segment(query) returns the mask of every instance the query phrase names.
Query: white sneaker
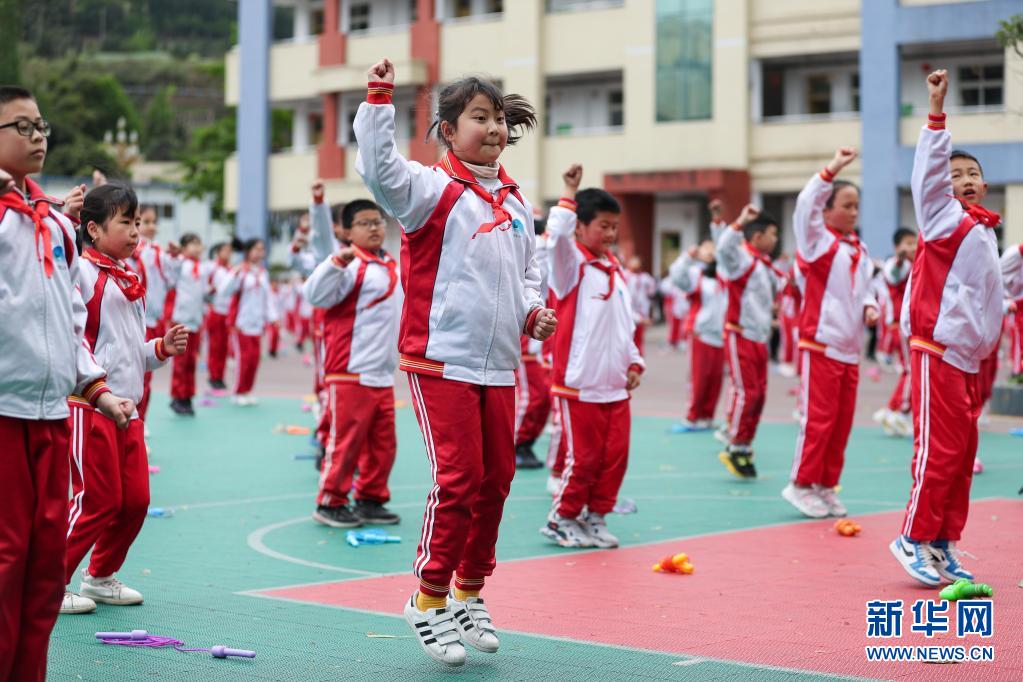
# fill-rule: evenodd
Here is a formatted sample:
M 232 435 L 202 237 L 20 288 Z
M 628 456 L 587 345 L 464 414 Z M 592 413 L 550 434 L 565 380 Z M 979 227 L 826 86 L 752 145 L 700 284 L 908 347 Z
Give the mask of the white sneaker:
M 798 374 L 794 366 L 790 364 L 780 364 L 778 367 L 778 374 L 786 378 L 793 378 Z
M 113 575 L 106 577 L 94 577 L 89 574 L 87 568 L 82 570 L 82 581 L 80 589 L 80 595 L 90 598 L 93 602 L 115 605 L 133 605 L 143 603 L 143 597 L 140 592 L 126 586 Z
M 97 607 L 95 602 L 88 597 L 84 597 L 69 590 L 66 590 L 63 599 L 59 613 L 62 615 L 73 614 L 82 614 L 91 613 L 95 611 Z
M 463 665 L 466 659 L 466 651 L 460 639 L 460 632 L 452 610 L 447 606 L 420 612 L 416 605 L 416 596 L 414 592 L 409 602 L 405 604 L 404 613 L 405 619 L 413 630 L 422 649 L 433 659 L 445 665 L 455 667 Z
M 719 429 L 714 432 L 714 438 L 726 446 L 730 444 L 731 442 L 728 429 L 726 425 L 722 425 Z
M 782 491 L 782 497 L 789 502 L 804 515 L 811 518 L 825 518 L 830 514 L 827 505 L 816 493 L 813 488 L 803 488 L 795 486 L 793 483 L 789 483 Z
M 560 488 L 560 477 L 554 476 L 552 475 L 548 477 L 546 485 L 546 491 L 552 496 L 556 496 Z
M 887 408 L 883 408 L 873 412 L 872 419 L 875 423 L 882 424 L 884 423 L 891 411 Z
M 464 601 L 457 600 L 452 593 L 448 599 L 448 604 L 454 615 L 455 620 L 463 641 L 481 652 L 490 653 L 496 653 L 499 647 L 499 641 L 489 613 L 481 597 L 469 597 Z
M 814 489 L 827 508 L 829 516 L 838 517 L 845 517 L 848 513 L 846 508 L 837 495 L 834 488 L 828 488 L 823 486 L 815 485 Z
M 618 538 L 609 532 L 607 526 L 604 515 L 593 513 L 592 512 L 585 515 L 581 515 L 578 521 L 580 525 L 590 538 L 594 546 L 600 548 L 617 548 L 619 544 Z
M 891 425 L 898 436 L 906 438 L 913 438 L 913 424 L 911 415 L 905 413 L 892 411 L 890 419 Z
M 941 582 L 941 577 L 934 566 L 934 558 L 927 543 L 918 543 L 900 534 L 889 546 L 890 550 L 908 574 L 923 584 L 930 586 L 938 586 Z
M 562 517 L 553 512 L 549 517 L 547 524 L 540 529 L 541 534 L 563 547 L 576 548 L 594 547 L 594 541 L 577 519 L 570 519 Z

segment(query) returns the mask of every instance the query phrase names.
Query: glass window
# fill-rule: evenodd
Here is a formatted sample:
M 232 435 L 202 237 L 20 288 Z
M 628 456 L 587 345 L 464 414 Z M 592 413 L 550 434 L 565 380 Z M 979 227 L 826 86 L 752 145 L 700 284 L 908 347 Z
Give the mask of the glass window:
M 613 89 L 608 94 L 608 125 L 612 127 L 619 127 L 623 126 L 624 115 L 623 96 L 623 91 L 620 89 Z
M 860 112 L 860 77 L 858 72 L 850 74 L 850 89 L 852 110 L 856 112 Z
M 360 3 L 358 4 L 352 4 L 350 8 L 349 21 L 349 31 L 361 31 L 368 30 L 370 26 L 370 5 L 367 3 Z
M 1003 64 L 985 64 L 964 66 L 959 67 L 959 86 L 961 105 L 966 107 L 999 106 L 1003 104 L 1003 87 L 1004 71 Z
M 471 16 L 472 12 L 472 0 L 455 0 L 453 4 L 453 9 L 452 16 L 456 18 L 462 18 Z
M 410 22 L 414 23 L 414 22 L 418 21 L 418 0 L 409 0 L 409 10 Z
M 624 0 L 547 0 L 546 7 L 548 12 L 553 12 L 573 10 L 597 9 L 601 9 L 620 6 L 624 4 Z
M 784 94 L 785 70 L 780 67 L 771 67 L 765 66 L 763 72 L 762 97 L 762 116 L 766 118 L 782 116 L 785 114 Z
M 656 121 L 679 121 L 709 119 L 712 115 L 713 0 L 656 0 Z
M 807 113 L 812 114 L 825 114 L 832 112 L 831 95 L 831 80 L 829 75 L 825 74 L 815 74 L 807 77 L 806 85 L 807 107 Z

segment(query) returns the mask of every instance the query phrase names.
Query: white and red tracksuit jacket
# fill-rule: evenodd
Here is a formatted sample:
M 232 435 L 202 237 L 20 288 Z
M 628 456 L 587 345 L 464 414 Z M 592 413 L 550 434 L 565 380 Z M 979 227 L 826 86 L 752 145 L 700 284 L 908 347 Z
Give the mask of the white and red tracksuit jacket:
M 800 321 L 800 348 L 822 352 L 827 357 L 846 364 L 859 364 L 865 338 L 864 307 L 879 307 L 871 289 L 871 264 L 866 248 L 855 235 L 843 236 L 824 224 L 823 209 L 833 190 L 832 178 L 826 170 L 813 176 L 798 196 L 793 217 L 797 248 L 797 264 L 804 279 L 802 311 Z
M 992 353 L 1000 337 L 1002 327 L 1004 290 L 994 225 L 986 225 L 978 218 L 997 223 L 997 216 L 990 220 L 983 208 L 973 208 L 974 216 L 954 197 L 949 166 L 951 139 L 942 117 L 935 119 L 921 130 L 916 150 L 911 185 L 917 223 L 920 228 L 920 242 L 908 284 L 901 319 L 902 332 L 910 341 L 910 348 L 932 354 L 966 373 L 978 373 L 980 361 Z
M 1006 295 L 1009 299 L 1018 301 L 1023 299 L 1023 244 L 1008 246 L 999 261 Z
M 693 333 L 705 344 L 718 348 L 723 348 L 724 344 L 723 336 L 726 310 L 728 305 L 728 295 L 725 282 L 717 277 L 708 277 L 704 272 L 704 264 L 695 260 L 684 251 L 669 268 L 669 273 L 674 284 L 689 296 L 690 304 L 698 307 L 694 322 Z
M 169 357 L 163 352 L 163 339 L 146 340 L 145 313 L 145 290 L 141 283 L 141 276 L 128 268 L 127 264 L 115 261 L 91 248 L 85 248 L 79 269 L 79 284 L 85 306 L 81 319 L 84 330 L 84 338 L 96 361 L 106 372 L 106 385 L 115 394 L 138 403 L 142 399 L 144 375 L 164 365 Z M 137 279 L 138 289 L 133 289 L 124 274 Z M 131 419 L 140 418 L 136 410 Z
M 597 258 L 574 239 L 574 232 L 577 221 L 574 202 L 563 199 L 551 209 L 547 225 L 551 290 L 557 298 L 558 327 L 554 340 L 553 395 L 597 403 L 615 402 L 629 398 L 626 388 L 628 372 L 631 368 L 641 370 L 646 366 L 634 342 L 635 321 L 628 288 L 621 266 L 612 254 Z
M 176 283 L 176 293 L 172 317 L 173 322 L 184 325 L 189 332 L 194 333 L 200 330 L 204 318 L 205 306 L 209 290 L 209 264 L 201 264 L 198 259 L 183 258 L 178 259 L 176 266 L 178 273 Z
M 206 275 L 207 291 L 211 293 L 209 300 L 212 311 L 221 315 L 229 315 L 232 297 L 224 292 L 228 283 L 232 277 L 231 268 L 217 261 L 211 261 Z
M 886 312 L 886 324 L 898 323 L 901 318 L 901 313 L 904 301 L 907 283 L 912 266 L 911 261 L 901 260 L 893 256 L 886 260 L 881 270 L 885 286 L 886 286 L 890 303 Z
M 521 355 L 520 334 L 530 331 L 544 303 L 540 295 L 540 277 L 536 263 L 532 208 L 519 193 L 517 185 L 500 166 L 497 179 L 477 179 L 450 151 L 438 165 L 429 167 L 402 158 L 395 147 L 395 109 L 390 103 L 391 84 L 372 83 L 370 100 L 361 104 L 353 124 L 359 147 L 356 168 L 379 205 L 402 224 L 401 276 L 405 299 L 399 337 L 400 369 L 481 385 L 513 386 Z
M 767 343 L 771 335 L 774 302 L 778 293 L 784 285 L 784 275 L 772 265 L 769 257 L 758 252 L 745 241 L 741 227 L 736 224 L 721 231 L 716 244 L 719 276 L 726 282 L 728 301 L 725 317 L 725 330 L 742 334 L 745 339 L 759 343 Z
M 75 392 L 93 402 L 108 389 L 104 380 L 106 373 L 83 342 L 85 306 L 77 284 L 81 262 L 77 254 L 74 228 L 70 221 L 54 207 L 61 202 L 45 195 L 34 181 L 26 179 L 27 199 L 16 190 L 0 195 L 0 320 L 0 399 L 0 415 L 24 420 L 59 420 L 69 416 L 67 397 Z
M 397 264 L 387 252 L 372 255 L 356 247 L 356 258 L 346 265 L 333 256 L 323 261 L 305 282 L 303 289 L 305 296 L 313 306 L 326 309 L 324 324 L 325 346 L 324 370 L 326 383 L 355 383 L 371 387 L 391 387 L 394 383 L 394 372 L 398 363 L 397 345 L 400 310 Z
M 129 266 L 141 276 L 146 289 L 146 327 L 155 328 L 163 318 L 165 303 L 168 291 L 176 287 L 179 268 L 179 262 L 177 258 L 168 254 L 157 243 L 141 240 L 132 257 L 128 261 Z
M 262 336 L 267 325 L 278 321 L 278 315 L 271 301 L 271 294 L 269 278 L 266 270 L 261 267 L 254 267 L 246 263 L 236 267 L 232 277 L 224 283 L 224 294 L 237 298 L 237 314 L 234 327 L 247 336 Z
M 536 244 L 535 259 L 540 278 L 540 295 L 542 300 L 547 302 L 549 293 L 549 261 L 547 249 L 547 239 L 545 235 L 537 235 L 535 239 Z M 523 358 L 531 358 L 543 362 L 544 349 L 545 343 L 524 334 L 521 338 L 521 349 Z
M 629 291 L 637 323 L 645 319 L 650 319 L 652 306 L 652 298 L 657 290 L 657 284 L 652 275 L 646 272 L 626 272 L 626 281 Z

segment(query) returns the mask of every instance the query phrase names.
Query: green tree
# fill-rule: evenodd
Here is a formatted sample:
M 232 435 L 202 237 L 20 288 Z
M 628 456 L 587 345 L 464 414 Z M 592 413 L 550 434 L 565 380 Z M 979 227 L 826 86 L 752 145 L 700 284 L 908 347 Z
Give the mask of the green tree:
M 996 34 L 996 38 L 1002 47 L 1012 47 L 1019 56 L 1023 57 L 1023 14 L 1017 14 L 1006 20 L 999 21 L 999 29 Z
M 203 199 L 208 198 L 212 200 L 212 216 L 218 220 L 230 220 L 224 210 L 224 166 L 226 161 L 236 151 L 236 110 L 230 109 L 228 114 L 218 119 L 212 125 L 194 130 L 181 158 L 185 173 L 179 187 L 179 192 L 187 198 Z
M 147 159 L 163 161 L 175 158 L 185 144 L 186 138 L 184 128 L 176 116 L 171 102 L 176 88 L 172 85 L 160 88 L 150 102 L 144 114 L 140 139 L 143 152 Z
M 21 17 L 20 0 L 0 0 L 0 17 L 4 17 L 0 24 L 0 84 L 21 84 L 21 75 L 19 51 L 19 42 L 21 38 Z

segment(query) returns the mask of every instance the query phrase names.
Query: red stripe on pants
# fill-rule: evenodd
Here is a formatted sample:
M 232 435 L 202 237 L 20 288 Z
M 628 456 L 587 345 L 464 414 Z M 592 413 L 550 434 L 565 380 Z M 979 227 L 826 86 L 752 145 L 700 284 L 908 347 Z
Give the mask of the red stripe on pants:
M 909 379 L 910 369 L 910 362 L 908 346 L 901 333 L 893 330 L 892 334 L 898 338 L 897 346 L 901 368 L 897 381 L 889 400 L 888 409 L 895 412 L 908 412 L 910 408 L 910 398 L 909 393 L 910 383 Z
M 210 381 L 224 381 L 228 347 L 228 329 L 227 316 L 212 311 L 208 314 L 206 326 L 208 338 L 207 357 L 207 363 L 208 377 Z
M 317 504 L 324 506 L 340 506 L 348 503 L 354 474 L 357 466 L 359 474 L 355 484 L 355 498 L 386 503 L 390 498 L 387 482 L 395 460 L 396 448 L 394 392 L 392 387 L 368 387 L 353 383 L 333 383 L 328 386 L 330 408 L 333 415 L 320 482 Z M 346 405 L 345 409 L 335 409 L 339 401 Z
M 65 584 L 64 567 L 60 557 L 64 555 L 67 529 L 68 429 L 67 420 L 32 421 L 0 416 L 0 441 L 3 445 L 3 454 L 0 458 L 0 479 L 3 489 L 0 499 L 0 652 L 0 680 L 35 681 L 42 682 L 45 678 L 49 637 L 57 618 Z
M 790 479 L 798 485 L 806 487 L 816 484 L 831 488 L 838 484 L 844 464 L 844 455 L 854 418 L 860 365 L 839 362 L 819 352 L 801 351 L 801 380 L 803 415 Z
M 112 575 L 121 568 L 130 547 L 144 524 L 150 499 L 148 465 L 143 434 L 144 428 L 141 420 L 132 420 L 126 430 L 117 429 L 113 421 L 98 412 L 72 404 L 68 423 L 71 428 L 71 445 L 70 449 L 72 498 L 68 506 L 67 550 L 65 556 L 65 583 L 70 582 L 80 562 L 92 547 L 89 569 L 90 576 L 102 577 Z
M 181 354 L 173 357 L 172 364 L 171 391 L 171 398 L 179 400 L 188 400 L 195 396 L 195 380 L 197 360 L 200 350 L 200 334 L 196 332 L 188 332 L 186 350 Z
M 911 467 L 913 483 L 902 531 L 905 535 L 918 542 L 929 542 L 937 539 L 959 541 L 969 510 L 969 498 L 978 443 L 978 420 L 982 406 L 980 400 L 979 375 L 966 373 L 931 355 L 912 350 L 912 406 L 914 422 L 914 454 Z
M 492 573 L 496 564 L 495 549 L 503 508 L 515 471 L 514 440 L 514 387 L 482 386 L 423 375 L 408 374 L 415 412 L 424 436 L 434 484 L 428 495 L 422 532 L 414 568 L 422 592 L 437 596 L 446 595 L 453 571 L 457 580 L 467 580 L 477 588 Z
M 629 399 L 608 403 L 592 403 L 560 398 L 564 437 L 567 443 L 565 467 L 561 479 L 561 487 L 553 502 L 555 512 L 565 518 L 577 518 L 584 506 L 598 515 L 612 512 L 627 467 L 631 424 Z
M 248 394 L 253 388 L 260 362 L 261 346 L 261 336 L 250 336 L 238 331 L 236 335 L 238 352 L 238 378 L 235 393 L 239 395 Z
M 532 361 L 528 362 L 522 361 L 517 376 L 517 411 L 515 444 L 532 443 L 540 436 L 547 422 L 551 405 L 551 370 L 540 362 Z M 523 373 L 525 377 L 524 387 L 522 379 Z
M 732 385 L 731 400 L 729 411 L 729 430 L 732 444 L 746 445 L 751 443 L 756 435 L 766 398 L 768 361 L 768 349 L 767 344 L 752 341 L 737 333 L 725 332 L 726 355 Z
M 140 418 L 145 420 L 147 414 L 150 395 L 150 387 L 152 372 L 145 372 L 143 379 L 143 394 L 141 399 L 137 405 L 137 410 Z M 161 338 L 165 335 L 166 331 L 165 326 L 161 321 L 154 327 L 146 327 L 146 341 Z
M 703 343 L 694 332 L 691 341 L 691 380 L 692 386 L 687 419 L 691 422 L 699 420 L 709 420 L 713 419 L 723 383 L 724 349 Z
M 546 463 L 551 476 L 560 478 L 563 473 L 567 449 L 566 440 L 563 435 L 563 429 L 561 415 L 561 400 L 552 398 L 551 405 L 552 433 L 549 443 Z

